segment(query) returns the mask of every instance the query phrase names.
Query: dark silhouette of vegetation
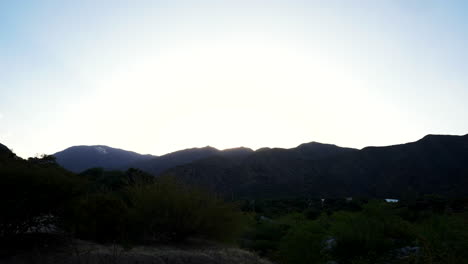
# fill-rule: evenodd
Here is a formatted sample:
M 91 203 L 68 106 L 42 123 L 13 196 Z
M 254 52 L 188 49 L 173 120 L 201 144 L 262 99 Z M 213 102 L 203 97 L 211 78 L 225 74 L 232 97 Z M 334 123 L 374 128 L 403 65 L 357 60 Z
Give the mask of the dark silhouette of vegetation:
M 73 202 L 65 216 L 65 229 L 69 231 L 78 238 L 100 242 L 124 242 L 126 238 L 126 230 L 128 214 L 128 208 L 121 198 L 112 193 L 98 193 L 82 196 Z
M 43 244 L 51 240 L 49 235 L 53 233 L 59 236 L 89 240 L 101 243 L 120 243 L 126 246 L 138 244 L 179 242 L 192 238 L 237 243 L 243 247 L 282 264 L 310 263 L 369 264 L 399 263 L 414 264 L 424 263 L 453 264 L 468 263 L 468 200 L 462 196 L 422 195 L 409 192 L 396 203 L 389 203 L 382 199 L 332 196 L 325 199 L 302 196 L 285 198 L 240 200 L 236 203 L 225 202 L 226 197 L 221 197 L 195 186 L 181 182 L 179 178 L 162 176 L 156 178 L 138 169 L 129 169 L 125 171 L 110 171 L 100 168 L 90 169 L 78 174 L 67 171 L 57 164 L 53 156 L 44 155 L 26 160 L 19 158 L 7 148 L 0 145 L 0 256 L 13 247 L 26 243 L 25 237 L 33 237 Z M 301 153 L 306 153 L 303 145 Z M 217 157 L 223 161 L 227 157 Z
M 74 174 L 69 172 L 58 166 L 50 156 L 46 156 L 25 161 L 13 155 L 8 155 L 0 159 L 0 238 L 5 239 L 20 234 L 48 228 L 58 224 L 60 217 L 68 204 L 69 201 L 84 191 L 84 181 Z
M 132 235 L 142 238 L 157 239 L 166 239 L 180 241 L 190 237 L 199 237 L 213 240 L 224 241 L 232 241 L 238 237 L 242 232 L 246 222 L 244 214 L 238 209 L 236 205 L 227 203 L 215 196 L 196 188 L 176 182 L 173 178 L 160 178 L 155 183 L 146 185 L 135 185 L 128 188 L 125 194 L 129 202 L 130 212 L 130 218 L 132 229 Z
M 246 223 L 245 213 L 241 212 L 235 204 L 226 203 L 221 199 L 197 188 L 182 184 L 172 179 L 163 177 L 157 179 L 137 169 L 129 169 L 125 171 L 108 171 L 98 168 L 88 170 L 78 175 L 65 170 L 56 163 L 54 157 L 46 155 L 23 160 L 6 150 L 2 149 L 0 163 L 0 240 L 4 245 L 16 237 L 34 233 L 50 233 L 61 232 L 75 237 L 99 242 L 144 243 L 167 241 L 182 241 L 191 237 L 195 237 L 221 241 L 234 241 L 241 233 Z
M 369 202 L 364 199 L 356 201 L 361 209 L 337 207 L 333 208 L 320 204 L 308 203 L 311 207 L 302 212 L 285 210 L 283 215 L 277 213 L 275 217 L 269 218 L 262 216 L 257 217 L 255 225 L 244 235 L 241 245 L 271 259 L 283 264 L 296 263 L 407 263 L 438 263 L 443 264 L 468 263 L 468 209 L 468 203 L 463 199 L 446 199 L 434 196 L 424 196 L 416 199 L 401 201 L 397 203 L 388 203 L 382 200 L 373 200 Z M 308 217 L 309 209 L 320 212 L 320 217 Z

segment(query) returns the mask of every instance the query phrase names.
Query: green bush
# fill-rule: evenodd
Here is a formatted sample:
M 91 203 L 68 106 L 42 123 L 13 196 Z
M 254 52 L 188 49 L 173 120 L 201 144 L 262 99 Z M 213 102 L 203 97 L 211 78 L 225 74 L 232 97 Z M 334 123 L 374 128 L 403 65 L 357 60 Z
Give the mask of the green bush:
M 294 263 L 326 263 L 330 261 L 347 264 L 374 264 L 378 263 L 399 264 L 420 264 L 424 263 L 443 264 L 468 263 L 468 213 L 463 212 L 464 199 L 456 200 L 457 210 L 452 211 L 444 209 L 449 202 L 439 202 L 445 200 L 426 196 L 420 199 L 417 207 L 406 204 L 391 204 L 381 201 L 371 201 L 362 206 L 362 211 L 337 211 L 330 215 L 324 212 L 313 221 L 309 220 L 316 217 L 316 212 L 309 218 L 306 212 L 302 214 L 294 213 L 271 219 L 260 217 L 253 229 L 244 236 L 243 247 L 256 251 L 276 262 L 285 264 Z M 414 213 L 417 217 L 406 217 Z
M 260 255 L 269 257 L 274 258 L 279 247 L 279 244 L 281 240 L 288 231 L 290 227 L 289 225 L 281 223 L 277 221 L 273 221 L 269 219 L 257 219 L 256 223 L 243 236 L 241 246 L 250 250 L 254 251 Z
M 303 264 L 318 263 L 327 259 L 327 254 L 323 254 L 324 241 L 327 236 L 327 233 L 324 227 L 317 221 L 307 221 L 293 227 L 282 240 L 279 247 L 279 259 L 285 264 Z
M 338 212 L 332 215 L 330 228 L 331 234 L 336 240 L 336 245 L 333 249 L 332 253 L 335 259 L 341 263 L 351 263 L 359 260 L 360 263 L 376 263 L 386 257 L 386 254 L 393 250 L 410 245 L 414 239 L 414 235 L 411 230 L 410 225 L 395 214 L 392 206 L 381 202 L 372 202 L 364 206 L 363 211 L 358 213 L 346 212 Z
M 418 235 L 418 241 L 423 250 L 423 259 L 429 263 L 457 264 L 468 263 L 468 214 L 458 214 L 456 215 L 435 215 L 419 223 L 414 223 L 414 228 Z
M 170 178 L 162 178 L 151 184 L 137 185 L 129 187 L 125 194 L 128 200 L 130 211 L 130 225 L 131 233 L 139 240 L 173 240 L 178 241 L 183 240 L 189 237 L 199 237 L 221 241 L 233 241 L 240 236 L 246 225 L 246 219 L 243 213 L 233 204 L 225 203 L 222 199 L 193 187 L 179 183 Z

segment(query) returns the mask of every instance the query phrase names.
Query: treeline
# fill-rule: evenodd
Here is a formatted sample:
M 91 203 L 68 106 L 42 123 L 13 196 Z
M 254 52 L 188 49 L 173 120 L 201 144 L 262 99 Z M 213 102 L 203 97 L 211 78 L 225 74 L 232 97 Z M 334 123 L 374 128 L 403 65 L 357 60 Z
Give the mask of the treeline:
M 101 169 L 91 169 L 80 174 L 74 174 L 58 166 L 53 156 L 46 156 L 24 160 L 17 157 L 13 154 L 2 155 L 0 159 L 0 240 L 3 246 L 18 238 L 29 234 L 40 233 L 58 233 L 77 238 L 103 242 L 121 243 L 126 245 L 157 242 L 180 241 L 192 237 L 221 241 L 234 241 L 242 232 L 246 224 L 245 215 L 236 204 L 225 202 L 216 196 L 194 187 L 183 184 L 171 178 L 162 177 L 157 179 L 139 170 L 131 169 L 124 172 L 118 171 L 105 171 Z
M 351 264 L 358 263 L 438 263 L 443 264 L 468 263 L 468 199 L 448 199 L 438 196 L 426 196 L 404 200 L 397 203 L 388 203 L 382 200 L 356 199 L 327 199 L 323 201 L 319 199 L 291 199 L 254 201 L 244 201 L 243 210 L 257 212 L 256 223 L 244 234 L 241 244 L 244 248 L 257 252 L 261 255 L 282 264 L 329 263 Z

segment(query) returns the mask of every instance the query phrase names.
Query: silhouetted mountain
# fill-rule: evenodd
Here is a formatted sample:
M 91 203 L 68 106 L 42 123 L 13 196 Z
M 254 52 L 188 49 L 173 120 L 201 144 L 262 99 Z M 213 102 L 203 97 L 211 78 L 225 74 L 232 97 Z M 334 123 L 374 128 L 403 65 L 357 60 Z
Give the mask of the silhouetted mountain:
M 233 158 L 237 158 L 239 157 L 241 158 L 253 153 L 254 152 L 252 149 L 243 147 L 241 147 L 237 148 L 225 149 L 217 153 L 220 155 Z
M 138 161 L 146 160 L 156 157 L 151 155 L 144 155 L 133 152 L 101 145 L 94 146 L 74 146 L 53 154 L 57 159 L 57 163 L 69 170 L 78 173 L 90 168 L 100 167 L 106 169 L 122 169 L 128 167 L 128 165 Z
M 309 165 L 313 161 L 344 154 L 357 152 L 359 150 L 347 148 L 343 148 L 333 145 L 311 142 L 313 143 L 303 144 L 296 148 L 288 149 L 272 148 L 274 149 L 264 148 L 260 149 L 242 159 L 234 159 L 224 156 L 216 156 L 201 160 L 185 166 L 180 166 L 165 172 L 169 174 L 175 175 L 183 180 L 192 184 L 197 184 L 222 193 L 235 194 L 238 196 L 263 196 L 271 194 L 271 196 L 295 194 L 302 189 L 301 184 L 303 183 L 304 175 L 308 170 Z
M 317 143 L 304 144 L 294 149 L 261 149 L 239 161 L 220 156 L 205 159 L 172 169 L 166 172 L 187 182 L 200 185 L 224 194 L 238 198 L 293 196 L 326 197 L 340 196 L 398 197 L 415 194 L 437 194 L 459 196 L 467 194 L 468 184 L 468 136 L 442 136 L 430 135 L 416 142 L 386 147 L 368 147 L 361 150 L 345 149 L 336 146 Z
M 2 144 L 0 144 L 0 159 L 3 159 L 16 157 L 16 155 L 6 146 Z
M 171 174 L 189 183 L 200 185 L 224 194 L 237 197 L 265 197 L 298 196 L 329 197 L 340 196 L 400 197 L 406 195 L 429 194 L 431 193 L 456 196 L 465 194 L 468 187 L 468 136 L 452 136 L 430 135 L 418 141 L 405 144 L 383 147 L 369 147 L 359 150 L 314 142 L 303 144 L 293 149 L 265 148 L 255 151 L 245 148 L 230 149 L 221 151 L 211 147 L 186 149 L 157 157 L 100 146 L 89 146 L 73 147 L 55 155 L 59 164 L 73 171 L 81 171 L 94 167 L 102 167 L 106 169 L 126 169 L 132 167 L 141 169 L 154 175 Z
M 173 167 L 189 163 L 205 158 L 212 156 L 219 155 L 229 157 L 234 159 L 240 157 L 253 153 L 253 150 L 246 148 L 238 148 L 221 151 L 212 147 L 208 146 L 203 148 L 194 148 L 182 150 L 174 152 L 164 155 L 147 160 L 139 161 L 134 163 L 129 166 L 131 167 L 138 168 L 142 170 L 150 173 L 154 175 L 157 175 L 163 171 Z
M 0 153 L 9 153 L 11 152 L 9 148 L 2 144 L 0 144 Z

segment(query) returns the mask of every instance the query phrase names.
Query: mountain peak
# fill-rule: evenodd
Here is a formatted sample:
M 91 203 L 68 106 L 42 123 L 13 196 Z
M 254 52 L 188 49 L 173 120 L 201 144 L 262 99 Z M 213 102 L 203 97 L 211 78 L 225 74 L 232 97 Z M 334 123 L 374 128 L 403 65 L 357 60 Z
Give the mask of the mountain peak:
M 313 142 L 301 144 L 296 148 L 294 150 L 298 151 L 309 158 L 314 158 L 312 159 L 321 158 L 354 151 L 357 151 L 357 149 L 347 148 L 343 148 L 336 145 L 331 144 L 327 144 L 313 141 Z
M 305 143 L 303 143 L 296 147 L 299 148 L 304 147 L 308 147 L 325 146 L 335 146 L 336 148 L 336 145 L 323 143 L 318 142 L 314 141 L 311 142 Z
M 81 172 L 87 169 L 95 167 L 100 167 L 106 169 L 121 169 L 126 167 L 127 165 L 138 161 L 145 160 L 155 157 L 151 155 L 144 155 L 134 152 L 116 148 L 112 148 L 104 145 L 92 145 L 88 146 L 84 145 L 73 146 L 54 154 L 59 164 L 65 168 L 74 172 Z

